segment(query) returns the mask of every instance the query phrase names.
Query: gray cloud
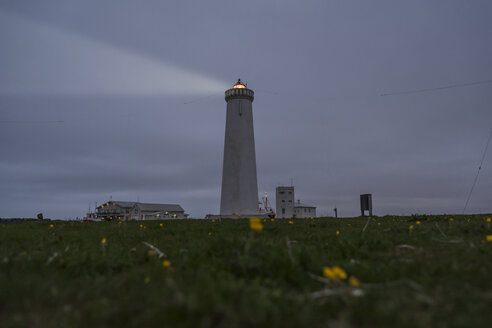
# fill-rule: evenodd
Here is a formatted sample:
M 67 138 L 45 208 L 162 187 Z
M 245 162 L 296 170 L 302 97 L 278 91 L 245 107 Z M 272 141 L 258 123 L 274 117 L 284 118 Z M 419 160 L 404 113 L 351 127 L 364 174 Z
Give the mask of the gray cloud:
M 0 39 L 2 43 L 0 66 L 0 182 L 1 216 L 33 216 L 39 210 L 52 217 L 68 218 L 83 215 L 89 204 L 113 199 L 179 203 L 195 217 L 218 212 L 225 117 L 222 80 L 231 85 L 241 76 L 255 92 L 254 111 L 259 190 L 273 195 L 275 186 L 295 180 L 296 194 L 303 202 L 316 204 L 320 214 L 330 214 L 336 205 L 341 215 L 358 215 L 359 193 L 373 193 L 376 214 L 461 212 L 475 175 L 492 121 L 490 84 L 394 97 L 380 97 L 382 93 L 485 80 L 492 78 L 492 48 L 490 41 L 492 3 L 485 1 L 417 1 L 396 3 L 391 1 L 280 1 L 220 2 L 147 2 L 146 6 L 128 0 L 116 3 L 54 1 L 32 2 L 4 1 L 0 6 Z M 492 176 L 489 152 L 468 211 L 492 212 L 490 203 Z M 110 84 L 106 77 L 115 76 Z

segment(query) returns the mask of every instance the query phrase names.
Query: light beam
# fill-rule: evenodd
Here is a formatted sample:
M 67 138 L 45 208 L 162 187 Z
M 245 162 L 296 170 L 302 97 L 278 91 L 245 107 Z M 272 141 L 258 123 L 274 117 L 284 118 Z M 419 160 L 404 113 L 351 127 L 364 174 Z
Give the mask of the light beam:
M 27 95 L 174 95 L 178 96 L 201 95 L 220 93 L 227 88 L 227 84 L 191 70 L 162 62 L 131 51 L 110 45 L 64 30 L 9 13 L 0 12 L 0 87 L 0 94 Z

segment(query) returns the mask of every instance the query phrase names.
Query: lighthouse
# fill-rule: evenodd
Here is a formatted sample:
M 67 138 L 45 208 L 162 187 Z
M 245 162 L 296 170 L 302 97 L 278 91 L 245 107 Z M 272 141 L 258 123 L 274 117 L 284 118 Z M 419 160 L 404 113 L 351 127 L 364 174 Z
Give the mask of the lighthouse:
M 237 82 L 231 89 L 225 90 L 225 100 L 227 104 L 222 180 L 220 215 L 223 217 L 235 217 L 236 215 L 247 216 L 258 215 L 259 211 L 258 204 L 258 193 L 255 148 L 252 103 L 254 99 L 254 91 L 249 89 L 239 78 Z

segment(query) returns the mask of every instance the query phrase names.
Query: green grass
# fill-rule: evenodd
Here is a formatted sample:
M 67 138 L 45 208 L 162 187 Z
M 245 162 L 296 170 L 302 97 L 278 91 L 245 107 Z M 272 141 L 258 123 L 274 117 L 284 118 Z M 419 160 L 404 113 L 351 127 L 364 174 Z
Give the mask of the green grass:
M 366 218 L 346 219 L 306 219 L 266 221 L 262 232 L 250 231 L 248 220 L 193 220 L 91 223 L 51 221 L 0 224 L 0 327 L 324 327 L 490 327 L 492 320 L 492 242 L 486 242 L 486 236 L 492 234 L 492 223 L 488 223 L 485 216 L 452 216 L 380 217 L 371 219 L 365 231 Z M 335 282 L 323 277 L 323 266 L 339 266 L 360 281 L 362 295 L 345 280 Z M 142 242 L 148 242 L 166 254 L 160 259 Z M 161 266 L 164 258 L 172 262 L 169 268 Z M 332 295 L 315 294 L 323 290 L 331 290 Z

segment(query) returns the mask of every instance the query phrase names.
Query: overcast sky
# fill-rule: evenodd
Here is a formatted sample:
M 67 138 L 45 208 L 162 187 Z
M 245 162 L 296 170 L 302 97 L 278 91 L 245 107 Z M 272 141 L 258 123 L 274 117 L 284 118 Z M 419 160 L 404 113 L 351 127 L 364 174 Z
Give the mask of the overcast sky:
M 461 213 L 476 174 L 492 125 L 492 83 L 384 97 L 380 94 L 492 80 L 492 0 L 350 1 L 344 0 L 170 1 L 6 1 L 0 1 L 0 217 L 34 217 L 39 211 L 52 218 L 66 219 L 84 216 L 90 204 L 119 200 L 180 204 L 193 218 L 219 212 L 226 105 L 223 93 L 240 77 L 255 91 L 254 114 L 259 196 L 268 192 L 273 202 L 275 186 L 295 184 L 296 199 L 318 206 L 318 215 L 332 215 L 336 206 L 341 216 L 359 215 L 359 194 L 372 192 L 374 211 L 377 215 L 423 213 Z M 488 154 L 466 212 L 492 212 L 492 150 Z

